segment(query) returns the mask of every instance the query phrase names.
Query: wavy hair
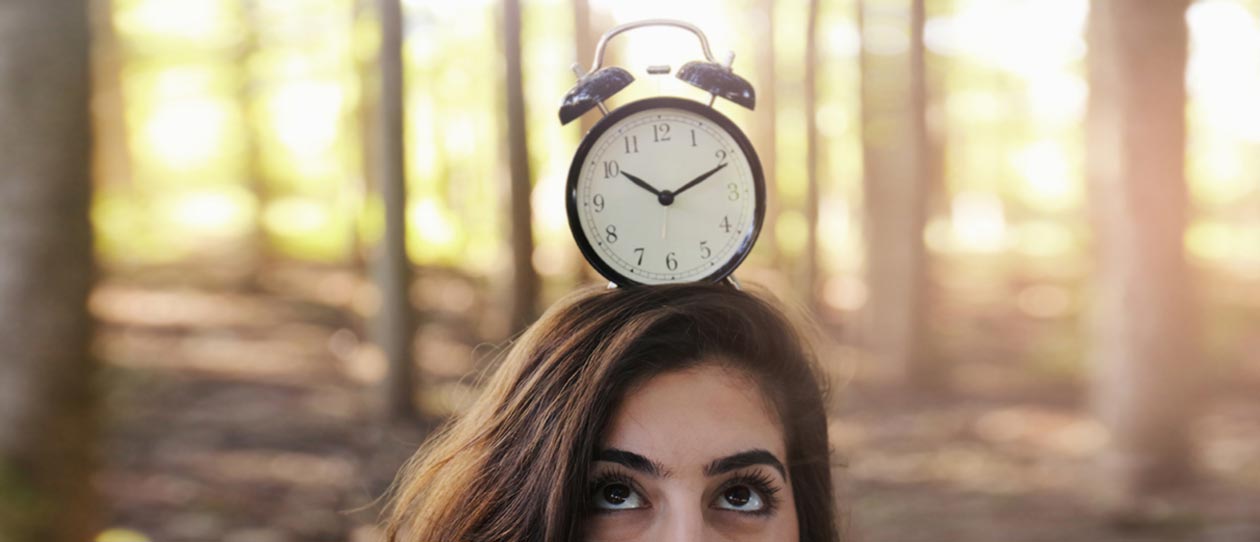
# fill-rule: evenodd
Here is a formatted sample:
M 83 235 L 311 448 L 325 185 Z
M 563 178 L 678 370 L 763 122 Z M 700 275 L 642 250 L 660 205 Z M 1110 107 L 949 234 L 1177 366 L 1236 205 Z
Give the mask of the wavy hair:
M 399 472 L 385 516 L 385 533 L 389 542 L 483 542 L 500 541 L 577 542 L 582 536 L 587 507 L 588 470 L 607 424 L 627 390 L 655 375 L 715 362 L 748 372 L 778 415 L 787 443 L 787 462 L 802 542 L 837 542 L 839 535 L 833 491 L 823 383 L 809 343 L 771 296 L 740 291 L 720 283 L 579 290 L 553 306 L 515 342 L 487 381 L 480 397 L 466 413 L 447 423 Z

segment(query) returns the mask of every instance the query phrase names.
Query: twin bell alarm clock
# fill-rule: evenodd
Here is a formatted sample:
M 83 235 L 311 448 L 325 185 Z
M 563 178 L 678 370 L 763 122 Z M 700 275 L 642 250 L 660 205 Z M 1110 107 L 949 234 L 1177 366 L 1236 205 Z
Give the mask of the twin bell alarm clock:
M 580 81 L 565 95 L 558 115 L 564 125 L 597 108 L 603 115 L 582 139 L 570 166 L 566 191 L 568 220 L 573 236 L 589 264 L 617 286 L 728 281 L 738 286 L 731 275 L 752 249 L 764 220 L 766 192 L 764 176 L 757 154 L 745 134 L 732 121 L 712 107 L 719 97 L 752 110 L 756 104 L 753 86 L 732 71 L 733 52 L 724 64 L 715 60 L 704 35 L 696 26 L 672 20 L 647 20 L 617 26 L 605 33 L 597 43 L 592 68 L 584 73 L 575 65 Z M 674 27 L 693 33 L 698 39 L 705 59 L 688 62 L 676 71 L 676 77 L 710 94 L 708 103 L 678 97 L 662 96 L 633 101 L 609 111 L 604 102 L 634 81 L 632 74 L 619 67 L 603 67 L 604 48 L 610 39 L 629 30 L 652 26 Z M 668 74 L 670 66 L 650 66 L 649 74 Z

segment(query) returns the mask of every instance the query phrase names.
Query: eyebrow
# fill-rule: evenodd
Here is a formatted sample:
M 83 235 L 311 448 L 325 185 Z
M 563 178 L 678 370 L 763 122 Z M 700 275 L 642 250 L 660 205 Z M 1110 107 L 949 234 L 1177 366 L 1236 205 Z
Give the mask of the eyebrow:
M 631 469 L 656 477 L 667 477 L 671 473 L 661 464 L 636 453 L 624 450 L 613 448 L 609 448 L 601 451 L 594 457 L 598 461 L 605 461 L 619 464 Z
M 739 469 L 757 465 L 765 465 L 773 468 L 787 479 L 786 469 L 781 461 L 772 453 L 764 449 L 752 449 L 714 460 L 704 467 L 704 474 L 709 477 L 715 476 Z M 656 477 L 668 477 L 672 474 L 661 464 L 639 454 L 615 448 L 609 448 L 599 451 L 596 455 L 595 460 L 616 463 L 636 471 Z
M 706 476 L 714 476 L 742 468 L 758 465 L 766 465 L 776 469 L 786 480 L 787 476 L 786 470 L 782 462 L 772 453 L 763 449 L 753 449 L 715 460 L 707 465 L 704 469 Z

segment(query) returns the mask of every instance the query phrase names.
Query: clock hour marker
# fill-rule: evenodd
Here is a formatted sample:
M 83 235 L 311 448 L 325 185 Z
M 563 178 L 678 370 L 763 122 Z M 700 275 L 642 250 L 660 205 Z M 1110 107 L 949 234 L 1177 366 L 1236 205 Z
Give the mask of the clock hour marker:
M 669 131 L 670 133 L 670 126 L 667 122 L 653 125 L 653 132 L 654 142 L 670 141 Z

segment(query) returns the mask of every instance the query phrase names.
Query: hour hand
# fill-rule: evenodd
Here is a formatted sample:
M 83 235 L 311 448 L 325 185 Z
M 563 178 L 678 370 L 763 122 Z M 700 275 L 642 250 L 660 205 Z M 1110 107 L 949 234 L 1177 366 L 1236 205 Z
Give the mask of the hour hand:
M 661 192 L 657 189 L 645 181 L 624 171 L 621 171 L 622 174 L 635 184 L 655 195 L 660 196 Z

